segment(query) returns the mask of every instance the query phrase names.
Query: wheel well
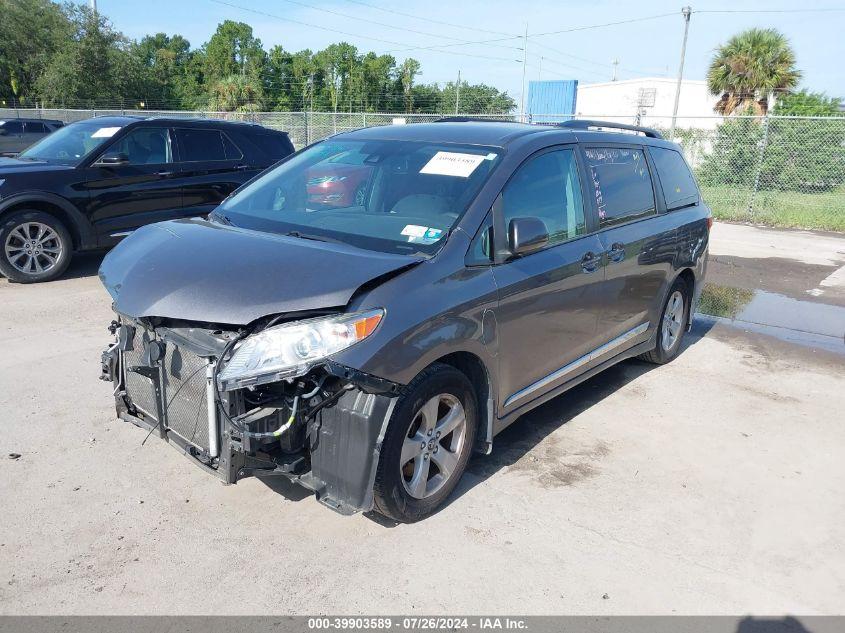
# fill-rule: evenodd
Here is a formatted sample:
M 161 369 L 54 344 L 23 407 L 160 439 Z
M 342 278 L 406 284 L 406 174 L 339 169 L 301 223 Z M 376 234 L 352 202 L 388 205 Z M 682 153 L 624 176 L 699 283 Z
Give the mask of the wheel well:
M 35 210 L 50 214 L 58 219 L 66 227 L 70 234 L 73 242 L 74 249 L 79 248 L 82 239 L 79 228 L 67 212 L 59 206 L 46 201 L 36 200 L 31 201 L 26 201 L 15 204 L 0 212 L 0 217 L 4 217 L 14 212 L 26 210 Z
M 684 280 L 691 292 L 693 292 L 695 288 L 695 276 L 693 272 L 690 268 L 683 269 L 677 277 Z
M 691 328 L 693 317 L 692 312 L 694 308 L 693 303 L 694 303 L 695 283 L 695 276 L 693 272 L 690 268 L 686 268 L 676 277 L 683 280 L 686 284 L 688 289 L 688 300 L 689 302 L 686 327 L 687 329 Z
M 488 421 L 494 413 L 490 408 L 491 386 L 488 372 L 482 360 L 477 356 L 469 352 L 456 352 L 439 358 L 435 362 L 447 364 L 464 373 L 473 385 L 479 409 L 479 427 L 476 442 L 476 449 L 480 449 L 485 453 L 492 440 L 492 436 L 488 437 Z

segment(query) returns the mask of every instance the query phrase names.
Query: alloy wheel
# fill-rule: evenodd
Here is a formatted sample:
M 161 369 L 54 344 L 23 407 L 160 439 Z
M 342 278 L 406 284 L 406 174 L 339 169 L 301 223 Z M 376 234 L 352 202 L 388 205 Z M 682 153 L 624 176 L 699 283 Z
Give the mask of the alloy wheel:
M 415 498 L 424 499 L 437 493 L 450 479 L 455 473 L 464 443 L 467 425 L 464 407 L 456 397 L 450 394 L 444 393 L 433 397 L 423 404 L 414 417 L 403 442 L 399 466 L 403 483 L 408 494 Z
M 673 348 L 680 336 L 683 325 L 684 309 L 684 301 L 683 294 L 677 290 L 669 298 L 662 320 L 662 347 L 667 352 Z
M 27 275 L 40 274 L 51 270 L 56 266 L 62 255 L 64 246 L 60 237 L 55 230 L 46 224 L 39 222 L 24 222 L 12 229 L 6 238 L 4 248 L 7 261 L 17 270 Z

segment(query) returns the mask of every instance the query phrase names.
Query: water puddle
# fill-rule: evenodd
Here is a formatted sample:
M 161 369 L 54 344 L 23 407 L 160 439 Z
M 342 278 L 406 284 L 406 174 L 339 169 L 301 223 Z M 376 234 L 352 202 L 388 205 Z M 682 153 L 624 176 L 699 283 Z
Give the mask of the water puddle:
M 776 337 L 785 341 L 845 354 L 845 308 L 816 302 L 803 301 L 770 292 L 737 288 L 709 283 L 705 283 L 698 309 L 698 314 L 719 320 L 747 330 Z

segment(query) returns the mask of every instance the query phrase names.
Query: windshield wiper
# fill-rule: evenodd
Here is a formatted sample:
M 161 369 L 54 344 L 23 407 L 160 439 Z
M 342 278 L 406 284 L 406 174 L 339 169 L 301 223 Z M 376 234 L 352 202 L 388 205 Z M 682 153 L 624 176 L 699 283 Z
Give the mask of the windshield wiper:
M 347 245 L 348 243 L 338 239 L 328 237 L 309 234 L 305 234 L 297 230 L 293 230 L 288 232 L 282 233 L 282 235 L 303 239 L 322 242 L 330 243 L 343 244 Z

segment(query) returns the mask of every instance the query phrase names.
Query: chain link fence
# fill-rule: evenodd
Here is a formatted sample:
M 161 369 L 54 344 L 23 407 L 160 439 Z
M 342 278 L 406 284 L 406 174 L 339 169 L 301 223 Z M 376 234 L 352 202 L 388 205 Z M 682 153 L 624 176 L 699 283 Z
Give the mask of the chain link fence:
M 698 179 L 704 197 L 717 218 L 777 225 L 845 231 L 845 117 L 715 117 L 678 118 L 673 137 L 681 146 Z M 364 127 L 429 122 L 451 115 L 318 112 L 219 112 L 45 109 L 31 110 L 0 109 L 0 120 L 19 117 L 50 118 L 72 122 L 97 116 L 131 114 L 150 116 L 221 119 L 247 121 L 288 132 L 295 147 L 300 148 L 334 134 Z M 639 124 L 656 128 L 669 138 L 670 119 L 666 117 L 585 116 L 579 114 L 576 118 L 593 119 Z M 504 121 L 522 121 L 520 115 L 462 115 Z M 549 122 L 571 119 L 572 115 L 546 115 Z

